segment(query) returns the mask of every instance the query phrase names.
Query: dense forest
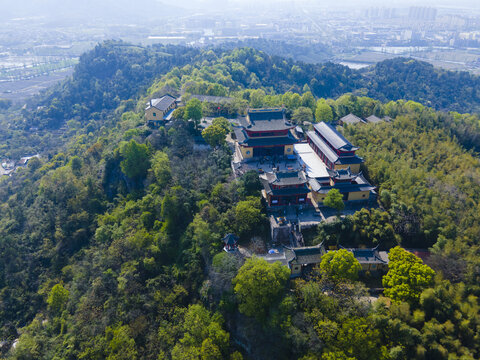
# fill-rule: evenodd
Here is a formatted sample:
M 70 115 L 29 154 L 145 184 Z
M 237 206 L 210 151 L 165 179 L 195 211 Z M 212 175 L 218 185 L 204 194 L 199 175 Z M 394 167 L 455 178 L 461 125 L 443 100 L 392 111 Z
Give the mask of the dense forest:
M 178 47 L 143 48 L 109 41 L 84 54 L 72 77 L 21 108 L 0 109 L 2 156 L 13 157 L 35 151 L 43 156 L 31 159 L 27 167 L 0 181 L 0 358 L 12 359 L 216 359 L 478 359 L 480 355 L 480 242 L 480 162 L 480 121 L 477 114 L 480 102 L 474 90 L 480 79 L 467 74 L 444 72 L 413 60 L 395 59 L 362 73 L 334 64 L 312 65 L 272 56 L 251 48 L 202 50 Z M 379 207 L 319 225 L 309 242 L 390 248 L 390 270 L 381 280 L 370 274 L 358 278 L 358 263 L 343 252 L 329 253 L 307 278 L 290 280 L 288 268 L 253 257 L 246 260 L 223 252 L 222 237 L 229 232 L 239 235 L 241 245 L 268 240 L 268 224 L 255 172 L 234 179 L 230 171 L 231 150 L 222 137 L 209 148 L 194 146 L 202 134 L 186 111 L 167 129 L 152 130 L 144 126 L 143 111 L 147 98 L 168 92 L 188 99 L 194 94 L 229 97 L 233 100 L 219 110 L 203 103 L 203 112 L 232 117 L 250 107 L 285 105 L 290 120 L 306 128 L 319 119 L 333 121 L 346 114 L 389 116 L 393 121 L 344 127 L 344 135 L 357 145 L 366 161 L 363 171 L 379 192 Z M 428 264 L 402 248 L 432 248 Z M 385 296 L 371 303 L 368 288 L 380 282 Z M 393 76 L 398 85 L 391 87 Z

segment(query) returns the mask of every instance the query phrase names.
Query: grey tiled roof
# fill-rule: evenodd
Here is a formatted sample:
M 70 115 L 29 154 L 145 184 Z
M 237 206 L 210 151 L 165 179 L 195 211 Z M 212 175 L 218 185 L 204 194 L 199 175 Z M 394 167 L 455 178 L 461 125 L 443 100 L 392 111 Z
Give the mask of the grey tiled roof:
M 308 136 L 311 140 L 320 150 L 328 159 L 330 162 L 335 163 L 338 159 L 339 157 L 317 133 L 313 131 L 308 131 L 307 134 Z
M 280 108 L 264 108 L 262 109 L 249 109 L 247 113 L 248 116 L 251 122 L 259 121 L 272 120 L 285 120 L 284 109 Z
M 343 123 L 351 124 L 360 123 L 364 123 L 364 121 L 362 119 L 351 113 L 341 118 L 340 121 Z
M 333 148 L 337 150 L 348 151 L 354 151 L 359 149 L 353 145 L 341 134 L 332 126 L 324 122 L 321 122 L 314 125 L 315 131 L 319 133 Z
M 374 115 L 372 115 L 366 118 L 366 120 L 367 122 L 372 123 L 377 123 L 385 121 Z
M 167 95 L 164 96 L 160 98 L 153 99 L 147 104 L 147 108 L 145 109 L 148 109 L 152 107 L 157 109 L 161 111 L 166 111 L 176 100 L 174 97 L 167 94 Z
M 352 252 L 355 258 L 361 263 L 371 263 L 388 264 L 389 260 L 388 259 L 388 253 L 384 251 L 378 251 L 377 248 L 370 249 L 352 248 L 345 248 L 349 251 Z

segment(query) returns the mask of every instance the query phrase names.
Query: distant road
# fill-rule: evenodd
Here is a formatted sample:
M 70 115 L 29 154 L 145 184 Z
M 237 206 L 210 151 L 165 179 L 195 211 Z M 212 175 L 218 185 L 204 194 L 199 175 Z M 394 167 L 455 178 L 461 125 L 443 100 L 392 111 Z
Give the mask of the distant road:
M 73 68 L 66 69 L 54 72 L 48 75 L 39 76 L 31 79 L 14 81 L 11 82 L 7 81 L 0 81 L 0 98 L 10 99 L 15 103 L 21 102 L 28 98 L 37 94 L 42 90 L 47 88 L 62 80 L 73 73 Z

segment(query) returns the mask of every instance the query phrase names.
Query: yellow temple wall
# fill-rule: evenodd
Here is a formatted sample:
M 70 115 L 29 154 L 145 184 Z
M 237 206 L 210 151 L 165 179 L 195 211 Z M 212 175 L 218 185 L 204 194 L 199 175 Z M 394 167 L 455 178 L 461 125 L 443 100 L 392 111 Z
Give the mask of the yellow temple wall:
M 347 169 L 349 166 L 352 173 L 359 173 L 360 171 L 360 164 L 344 164 L 340 165 L 335 165 L 334 168 L 335 170 L 346 169 Z
M 361 200 L 367 200 L 369 197 L 369 191 L 363 191 L 359 192 L 350 192 L 348 195 L 348 201 Z
M 240 150 L 243 158 L 252 158 L 253 156 L 253 149 L 252 147 L 248 147 L 240 146 Z
M 284 150 L 284 154 L 287 155 L 292 155 L 293 153 L 293 145 L 285 145 Z

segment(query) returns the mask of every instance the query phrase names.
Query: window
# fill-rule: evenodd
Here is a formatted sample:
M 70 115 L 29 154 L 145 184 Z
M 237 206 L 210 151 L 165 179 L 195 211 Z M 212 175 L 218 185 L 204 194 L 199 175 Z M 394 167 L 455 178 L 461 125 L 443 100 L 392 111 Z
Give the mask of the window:
M 287 148 L 287 152 L 291 152 L 293 150 L 291 148 Z
M 366 194 L 363 194 L 362 197 L 366 197 Z
M 248 156 L 250 154 L 250 150 L 247 150 L 246 153 Z
M 153 116 L 156 117 L 156 113 L 154 112 L 153 111 Z

